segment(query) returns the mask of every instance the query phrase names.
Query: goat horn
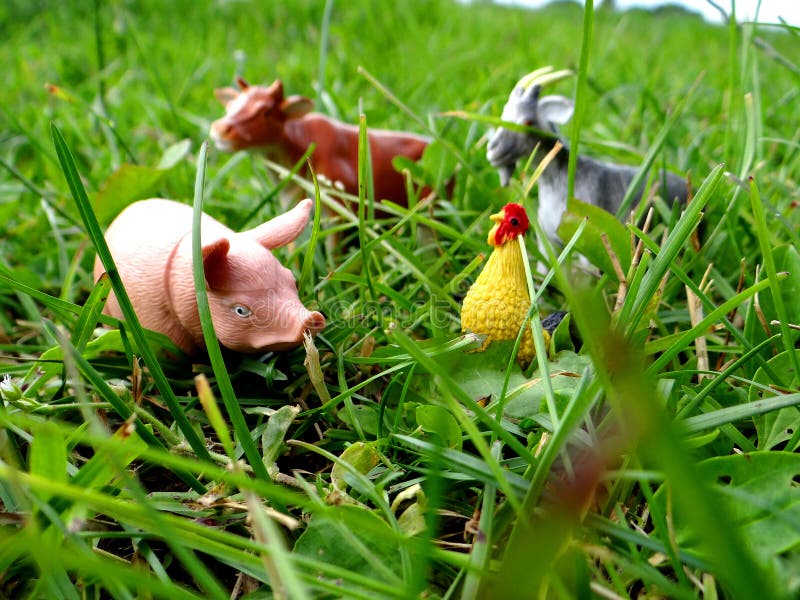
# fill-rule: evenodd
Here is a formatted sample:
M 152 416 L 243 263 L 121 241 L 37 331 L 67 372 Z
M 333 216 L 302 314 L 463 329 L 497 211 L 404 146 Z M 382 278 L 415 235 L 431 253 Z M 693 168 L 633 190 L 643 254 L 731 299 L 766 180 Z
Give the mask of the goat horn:
M 552 66 L 547 66 L 536 70 L 526 75 L 518 81 L 517 86 L 521 86 L 526 89 L 533 85 L 546 86 L 557 82 L 567 78 L 575 74 L 571 70 L 565 69 L 554 72 Z
M 553 71 L 553 67 L 549 65 L 535 70 L 522 77 L 518 82 L 517 85 L 527 89 L 536 79 L 544 75 Z

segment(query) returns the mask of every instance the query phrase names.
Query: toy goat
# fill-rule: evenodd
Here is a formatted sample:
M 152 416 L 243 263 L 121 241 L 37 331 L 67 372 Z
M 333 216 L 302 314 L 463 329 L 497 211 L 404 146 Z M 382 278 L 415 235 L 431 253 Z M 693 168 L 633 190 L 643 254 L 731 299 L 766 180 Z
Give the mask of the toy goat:
M 311 156 L 311 163 L 316 173 L 325 177 L 333 183 L 340 182 L 346 192 L 355 196 L 358 192 L 358 127 L 340 122 L 319 113 L 311 112 L 314 103 L 307 98 L 296 95 L 285 97 L 282 82 L 277 80 L 268 87 L 249 85 L 239 76 L 236 80 L 239 89 L 228 87 L 215 90 L 215 96 L 225 106 L 226 115 L 212 123 L 210 135 L 218 148 L 225 151 L 234 151 L 253 148 L 262 149 L 277 162 L 292 167 L 313 143 L 315 147 Z M 402 205 L 408 205 L 405 181 L 402 174 L 393 167 L 392 158 L 403 155 L 414 161 L 419 159 L 430 140 L 422 136 L 404 132 L 375 129 L 368 129 L 368 136 L 375 196 L 376 200 L 387 199 Z
M 325 327 L 325 319 L 321 313 L 308 311 L 299 300 L 295 280 L 291 272 L 280 264 L 270 251 L 292 241 L 301 233 L 307 222 L 312 201 L 306 198 L 291 210 L 251 230 L 235 233 L 204 213 L 201 223 L 202 254 L 209 302 L 214 328 L 221 344 L 231 350 L 248 353 L 291 348 L 302 342 L 304 332 L 317 333 Z M 106 240 L 134 308 L 143 326 L 165 334 L 187 353 L 194 354 L 205 348 L 193 282 L 191 241 L 192 223 L 192 207 L 169 200 L 152 199 L 134 203 L 121 212 L 107 229 Z M 111 295 L 104 312 L 118 318 L 123 318 L 116 297 Z M 93 270 L 96 279 L 104 270 L 98 257 Z
M 540 96 L 542 82 L 563 78 L 563 72 L 552 73 L 546 68 L 534 72 L 525 77 L 516 85 L 503 109 L 501 119 L 538 130 L 546 135 L 534 131 L 520 132 L 501 127 L 494 132 L 488 143 L 487 158 L 491 165 L 498 169 L 502 186 L 507 185 L 520 158 L 529 156 L 538 143 L 541 153 L 551 151 L 558 139 L 557 125 L 565 124 L 573 114 L 574 104 L 570 99 L 559 95 Z M 574 194 L 576 198 L 615 214 L 620 206 L 628 188 L 639 168 L 603 162 L 578 154 L 574 185 Z M 557 230 L 567 203 L 569 147 L 564 148 L 544 170 L 538 180 L 539 190 L 538 219 L 545 234 L 557 247 L 562 245 Z M 675 201 L 686 203 L 688 192 L 686 181 L 671 173 L 664 172 L 662 180 L 666 187 L 662 195 L 671 203 Z M 640 201 L 643 190 L 641 186 L 636 192 L 634 206 Z

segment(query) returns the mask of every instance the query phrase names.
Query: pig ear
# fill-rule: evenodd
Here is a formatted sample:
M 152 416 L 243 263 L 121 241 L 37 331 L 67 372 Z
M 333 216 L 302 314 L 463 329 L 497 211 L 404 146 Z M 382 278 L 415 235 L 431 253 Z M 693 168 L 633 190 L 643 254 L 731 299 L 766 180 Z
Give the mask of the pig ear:
M 313 102 L 309 99 L 305 97 L 297 95 L 292 95 L 285 99 L 281 105 L 282 110 L 288 119 L 300 118 L 313 110 Z
M 237 97 L 240 93 L 239 91 L 231 87 L 226 87 L 224 88 L 218 88 L 214 90 L 214 95 L 217 100 L 224 106 L 226 106 Z
M 255 228 L 242 233 L 256 240 L 267 249 L 271 249 L 286 245 L 298 237 L 307 224 L 313 201 L 309 199 L 305 199 L 288 212 L 278 216 Z
M 220 278 L 224 276 L 224 272 L 223 265 L 225 264 L 230 245 L 228 238 L 220 238 L 203 245 L 202 252 L 205 278 L 210 289 L 215 289 L 218 285 Z

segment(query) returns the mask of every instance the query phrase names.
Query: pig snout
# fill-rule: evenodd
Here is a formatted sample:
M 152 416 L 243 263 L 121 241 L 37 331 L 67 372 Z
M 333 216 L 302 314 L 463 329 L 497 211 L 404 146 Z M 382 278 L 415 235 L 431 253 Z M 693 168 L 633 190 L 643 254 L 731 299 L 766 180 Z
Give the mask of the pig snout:
M 315 335 L 323 330 L 327 324 L 325 318 L 319 311 L 312 311 L 307 314 L 302 326 L 303 331 L 307 331 L 310 335 Z
M 223 302 L 216 306 L 212 316 L 218 338 L 223 345 L 232 350 L 245 353 L 251 353 L 291 349 L 302 343 L 304 333 L 315 335 L 326 327 L 326 318 L 319 311 L 310 311 L 297 299 L 282 299 L 278 303 L 273 296 L 272 302 L 256 302 L 246 306 L 244 304 Z
M 322 331 L 326 325 L 326 319 L 320 312 L 308 310 L 301 304 L 298 308 L 285 311 L 291 313 L 284 326 L 264 333 L 260 338 L 259 346 L 263 349 L 274 350 L 283 350 L 293 348 L 303 343 L 303 336 L 306 332 L 313 336 Z

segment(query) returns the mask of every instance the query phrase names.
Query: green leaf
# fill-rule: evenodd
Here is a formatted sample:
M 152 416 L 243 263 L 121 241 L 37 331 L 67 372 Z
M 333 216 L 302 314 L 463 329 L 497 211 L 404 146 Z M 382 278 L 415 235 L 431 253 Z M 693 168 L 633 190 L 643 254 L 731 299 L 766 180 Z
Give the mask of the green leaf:
M 317 515 L 312 518 L 307 528 L 298 539 L 294 547 L 294 553 L 311 559 L 340 567 L 352 572 L 372 578 L 393 580 L 399 574 L 401 565 L 399 546 L 395 539 L 396 535 L 387 524 L 371 511 L 352 505 L 342 505 L 331 508 L 330 515 L 326 514 Z M 324 576 L 320 571 L 317 576 Z
M 184 140 L 169 147 L 165 152 L 157 167 L 152 167 L 128 164 L 122 164 L 104 183 L 93 199 L 92 206 L 99 222 L 103 225 L 107 225 L 120 211 L 135 201 L 145 199 L 151 196 L 162 181 L 178 163 L 182 159 L 187 155 L 191 144 L 190 140 Z
M 551 357 L 554 357 L 559 351 L 566 350 L 575 352 L 575 347 L 570 332 L 570 324 L 571 318 L 568 312 L 563 317 L 556 327 L 550 335 L 550 339 L 549 352 Z
M 258 360 L 248 357 L 244 357 L 240 364 L 240 369 L 260 376 L 265 380 L 265 384 L 268 388 L 276 381 L 287 381 L 287 377 L 285 373 L 278 369 L 276 365 L 278 356 L 275 356 L 270 359 L 265 361 Z
M 795 483 L 800 474 L 800 455 L 782 451 L 758 452 L 711 458 L 698 464 L 699 472 L 707 481 L 715 482 L 715 486 L 721 493 L 717 495 L 721 502 L 721 509 L 731 516 L 743 538 L 747 540 L 760 562 L 766 565 L 782 553 L 800 545 L 800 490 Z M 684 520 L 680 510 L 675 512 L 676 539 L 684 550 L 695 545 L 700 541 Z M 663 487 L 655 496 L 664 502 Z
M 148 198 L 167 173 L 165 171 L 149 167 L 127 164 L 122 164 L 103 184 L 93 198 L 92 207 L 101 225 L 107 225 L 126 207 L 135 201 Z
M 119 329 L 104 330 L 98 337 L 87 344 L 83 354 L 86 358 L 93 359 L 106 352 L 124 353 L 127 349 Z M 164 334 L 149 330 L 143 330 L 149 346 L 157 356 L 167 359 L 174 364 L 179 364 L 177 357 L 181 360 L 188 359 L 185 353 L 179 348 Z M 134 350 L 138 352 L 138 346 L 134 345 Z
M 359 428 L 365 433 L 374 436 L 378 436 L 379 424 L 379 409 L 375 405 L 369 404 L 356 404 L 351 406 L 346 410 L 342 410 L 337 413 L 338 418 L 347 425 L 357 430 Z M 389 425 L 384 415 L 384 428 Z
M 697 433 L 760 415 L 800 404 L 800 393 L 776 395 L 760 400 L 740 403 L 685 419 L 680 426 L 687 434 Z
M 512 341 L 493 342 L 482 352 L 451 353 L 437 358 L 445 367 L 464 392 L 474 399 L 491 398 L 496 401 L 503 392 L 509 354 L 513 345 Z M 508 382 L 504 415 L 513 418 L 521 419 L 533 416 L 545 409 L 545 390 L 536 370 L 530 378 L 525 376 L 520 368 L 515 364 L 512 368 Z M 566 403 L 581 380 L 581 374 L 589 363 L 589 358 L 569 351 L 561 351 L 549 362 L 550 379 L 557 403 L 561 407 Z
M 636 287 L 636 293 L 632 295 L 633 285 L 630 289 L 618 317 L 620 321 L 626 323 L 628 331 L 633 332 L 639 330 L 639 324 L 645 322 L 655 297 L 661 287 L 664 275 L 672 269 L 681 250 L 701 220 L 703 209 L 717 188 L 723 175 L 723 165 L 717 165 L 706 178 L 691 202 L 687 206 L 657 251 L 657 253 L 645 271 L 640 271 L 642 275 L 640 283 Z M 640 269 L 647 263 L 641 262 Z
M 591 362 L 588 356 L 576 354 L 572 352 L 564 351 L 558 355 L 550 363 L 550 384 L 553 390 L 560 413 L 583 380 L 583 373 L 585 369 Z M 547 410 L 544 386 L 536 371 L 526 384 L 510 391 L 508 395 L 509 400 L 505 408 L 505 416 L 522 419 Z
M 753 419 L 757 430 L 759 450 L 768 450 L 792 438 L 800 425 L 800 410 L 794 407 L 787 407 L 758 416 Z M 788 352 L 782 352 L 766 362 L 773 371 L 784 374 L 787 380 L 784 384 L 792 389 L 796 389 L 800 383 L 800 375 L 794 372 L 794 366 L 795 362 Z M 759 367 L 753 378 L 754 384 L 750 386 L 748 394 L 749 402 L 774 397 L 774 393 L 768 389 L 773 382 L 764 369 Z M 800 353 L 800 349 L 794 352 Z
M 277 410 L 270 416 L 261 438 L 262 451 L 264 463 L 270 476 L 274 476 L 278 471 L 276 461 L 285 447 L 285 436 L 294 419 L 300 411 L 298 406 L 285 405 Z
M 431 405 L 421 405 L 416 408 L 416 417 L 418 425 L 427 433 L 432 434 L 445 446 L 451 448 L 461 449 L 462 441 L 462 432 L 455 418 L 443 407 Z
M 398 526 L 403 534 L 410 537 L 423 532 L 426 528 L 424 506 L 419 501 L 412 504 L 402 512 L 398 519 Z
M 35 428 L 30 450 L 30 474 L 38 475 L 54 481 L 65 481 L 67 477 L 67 452 L 65 440 L 60 428 L 52 423 L 45 421 Z
M 587 226 L 575 245 L 576 250 L 587 257 L 591 262 L 610 276 L 616 278 L 616 272 L 600 235 L 605 234 L 613 251 L 619 260 L 623 273 L 627 273 L 631 263 L 631 253 L 630 234 L 628 230 L 615 216 L 600 208 L 573 198 L 568 201 L 567 209 L 562 218 L 558 231 L 559 236 L 564 240 L 569 240 L 575 233 L 582 221 L 588 220 Z
M 104 489 L 112 485 L 132 462 L 138 458 L 147 448 L 147 443 L 137 435 L 135 429 L 127 424 L 123 424 L 112 436 L 115 441 L 114 452 L 98 452 L 88 460 L 70 480 L 70 484 L 86 490 L 99 490 Z M 85 519 L 88 510 L 81 502 L 73 503 L 66 499 L 61 499 L 55 504 L 55 508 L 61 512 L 70 507 L 70 514 L 67 520 L 78 519 Z
M 470 478 L 484 485 L 495 485 L 497 480 L 491 465 L 482 459 L 466 452 L 448 449 L 421 439 L 396 433 L 393 437 L 415 452 L 429 459 L 435 458 L 437 464 L 443 467 L 442 473 L 443 477 L 450 472 L 456 473 L 459 480 Z M 510 471 L 505 471 L 504 475 L 507 481 L 507 486 L 515 495 L 520 496 L 524 495 L 530 483 L 522 476 Z
M 779 270 L 774 255 L 774 248 L 775 244 L 769 233 L 764 207 L 755 178 L 751 175 L 749 184 L 751 204 L 755 223 L 755 229 L 761 251 L 761 263 L 767 278 L 770 283 L 770 290 L 774 305 L 774 311 L 777 318 L 777 324 L 782 334 L 781 340 L 793 363 L 793 371 L 800 372 L 800 357 L 791 351 L 794 347 L 793 341 L 797 336 L 796 331 L 792 331 L 789 326 L 792 321 L 791 317 L 797 316 L 797 312 L 791 315 L 783 296 L 787 291 L 786 281 L 787 277 L 778 277 Z M 748 94 L 746 98 L 746 107 L 749 113 L 753 111 L 752 96 Z M 792 307 L 797 305 L 797 292 L 800 291 L 800 286 L 791 286 L 796 288 L 794 296 L 791 300 Z M 795 256 L 790 266 L 797 267 L 799 262 Z
M 451 178 L 458 162 L 456 156 L 451 152 L 439 141 L 434 141 L 427 145 L 420 160 L 423 169 L 428 175 L 428 183 L 432 184 L 436 187 L 440 186 Z
M 419 182 L 424 182 L 426 179 L 426 171 L 420 163 L 405 156 L 399 155 L 392 158 L 392 166 L 399 172 L 406 170 L 409 172 L 413 180 Z
M 346 448 L 340 456 L 340 460 L 335 463 L 332 469 L 331 477 L 331 481 L 335 488 L 342 491 L 346 490 L 348 483 L 350 479 L 348 469 L 348 467 L 341 463 L 345 463 L 358 472 L 365 475 L 374 467 L 379 463 L 379 456 L 373 445 L 365 442 L 355 442 Z
M 427 503 L 426 495 L 421 485 L 417 483 L 405 489 L 398 494 L 393 501 L 391 507 L 392 512 L 397 513 L 398 508 L 403 504 L 409 501 L 414 501 L 404 509 L 398 518 L 397 523 L 401 532 L 407 536 L 413 536 L 425 531 L 426 527 L 425 516 L 425 510 Z
M 163 155 L 157 166 L 158 169 L 163 170 L 169 170 L 173 168 L 183 159 L 188 155 L 191 148 L 191 139 L 185 139 L 171 145 L 165 150 Z
M 490 343 L 484 351 L 469 351 L 445 354 L 436 357 L 436 361 L 444 371 L 449 373 L 453 379 L 459 383 L 460 388 L 472 398 L 477 400 L 493 396 L 498 397 L 502 392 L 505 375 L 511 351 L 514 345 L 513 341 L 498 341 Z M 512 369 L 509 381 L 509 387 L 513 387 L 523 384 L 527 381 L 519 367 L 515 364 Z

